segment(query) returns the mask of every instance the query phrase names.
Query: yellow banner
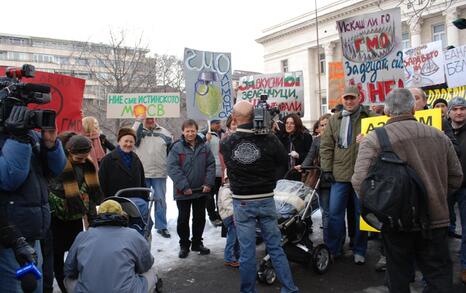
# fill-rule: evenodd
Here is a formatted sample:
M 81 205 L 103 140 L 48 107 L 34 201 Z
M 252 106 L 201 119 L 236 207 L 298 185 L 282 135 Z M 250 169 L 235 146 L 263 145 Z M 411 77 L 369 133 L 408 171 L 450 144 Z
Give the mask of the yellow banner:
M 442 130 L 442 116 L 441 109 L 431 109 L 427 110 L 415 111 L 415 118 L 421 123 L 431 126 L 440 130 Z M 390 118 L 387 116 L 379 116 L 375 117 L 365 118 L 361 120 L 361 133 L 366 134 L 372 130 L 378 127 L 383 127 Z M 364 231 L 375 232 L 381 232 L 369 225 L 360 216 L 360 230 Z

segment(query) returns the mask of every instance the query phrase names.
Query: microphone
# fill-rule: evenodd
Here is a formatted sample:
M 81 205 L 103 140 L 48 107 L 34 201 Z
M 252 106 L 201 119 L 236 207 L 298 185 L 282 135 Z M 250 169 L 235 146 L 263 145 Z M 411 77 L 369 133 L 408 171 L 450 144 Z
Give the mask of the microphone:
M 43 276 L 42 275 L 38 269 L 34 264 L 35 263 L 29 263 L 24 266 L 23 266 L 16 271 L 16 278 L 21 281 L 21 287 L 23 291 L 23 292 L 27 293 L 35 291 L 37 287 L 37 280 L 41 278 Z

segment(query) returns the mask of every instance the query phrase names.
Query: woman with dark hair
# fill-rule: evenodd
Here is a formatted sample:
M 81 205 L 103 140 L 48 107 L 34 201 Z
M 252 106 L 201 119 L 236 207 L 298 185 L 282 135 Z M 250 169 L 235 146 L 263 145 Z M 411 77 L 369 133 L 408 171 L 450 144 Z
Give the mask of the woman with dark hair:
M 287 168 L 288 170 L 293 169 L 295 165 L 300 165 L 306 156 L 311 146 L 312 142 L 312 136 L 307 132 L 306 132 L 300 117 L 296 113 L 292 113 L 287 115 L 284 119 L 285 127 L 284 132 L 278 135 L 278 137 L 282 143 L 289 154 L 289 158 Z M 292 172 L 287 179 L 300 181 L 301 177 L 300 173 L 296 172 Z

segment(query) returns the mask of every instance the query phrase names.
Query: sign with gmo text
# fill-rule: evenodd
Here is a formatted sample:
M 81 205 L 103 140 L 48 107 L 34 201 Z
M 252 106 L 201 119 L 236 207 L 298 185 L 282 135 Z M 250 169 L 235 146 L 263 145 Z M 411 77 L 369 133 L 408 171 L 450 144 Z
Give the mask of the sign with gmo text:
M 107 95 L 107 118 L 119 118 L 123 119 L 128 118 L 135 118 L 139 116 L 162 118 L 175 118 L 180 116 L 180 93 L 134 93 L 128 94 L 116 93 L 112 93 Z

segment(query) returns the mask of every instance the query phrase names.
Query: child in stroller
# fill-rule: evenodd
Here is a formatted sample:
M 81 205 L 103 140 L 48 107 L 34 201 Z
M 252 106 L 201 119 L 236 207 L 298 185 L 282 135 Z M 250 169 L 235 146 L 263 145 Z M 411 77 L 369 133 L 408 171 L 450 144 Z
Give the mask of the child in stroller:
M 284 179 L 278 181 L 274 193 L 274 197 L 279 218 L 279 228 L 282 234 L 282 242 L 283 248 L 289 260 L 312 266 L 317 273 L 322 274 L 327 271 L 330 261 L 330 252 L 325 244 L 314 245 L 310 238 L 312 229 L 312 225 L 311 216 L 319 207 L 316 191 L 320 183 L 320 178 L 318 178 L 314 186 L 310 187 L 305 186 L 303 182 Z M 269 255 L 265 255 L 258 267 L 257 276 L 260 282 L 264 282 L 270 285 L 275 281 L 276 277 Z M 314 169 L 319 167 L 310 167 Z

